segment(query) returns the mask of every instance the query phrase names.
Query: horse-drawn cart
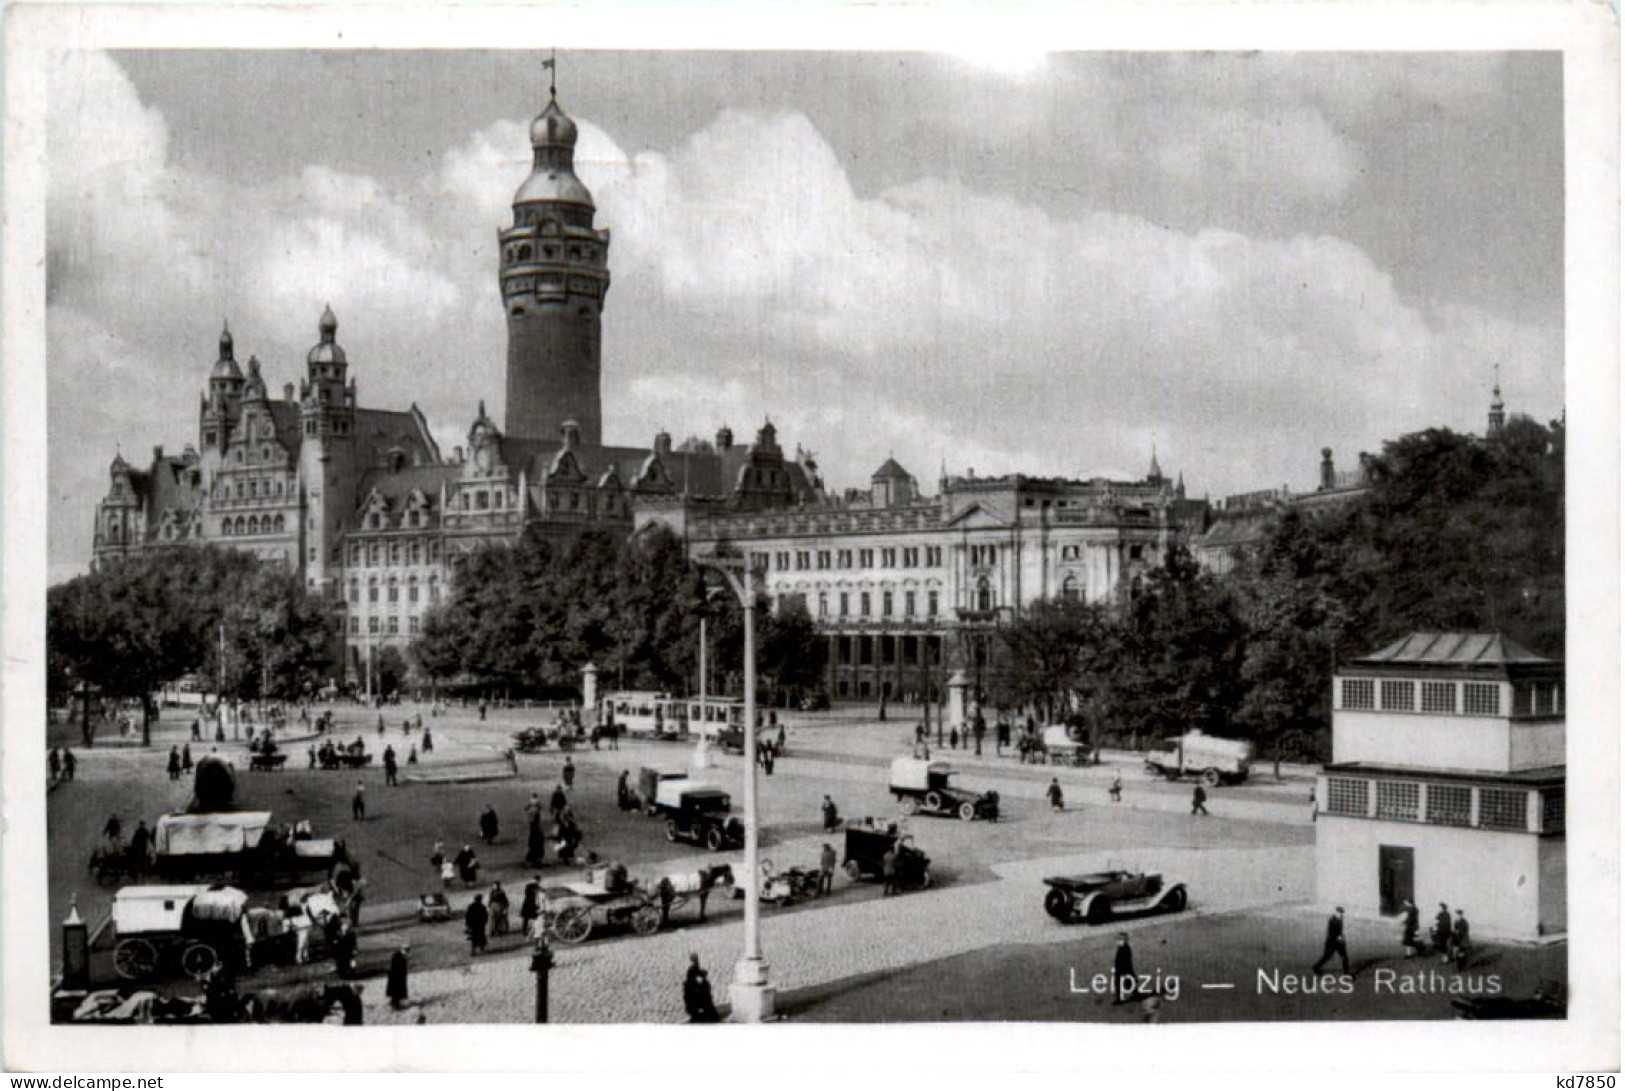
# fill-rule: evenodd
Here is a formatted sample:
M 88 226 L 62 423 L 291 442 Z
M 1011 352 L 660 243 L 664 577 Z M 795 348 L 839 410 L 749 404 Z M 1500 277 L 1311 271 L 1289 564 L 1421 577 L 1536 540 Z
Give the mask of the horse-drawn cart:
M 560 942 L 573 945 L 584 942 L 595 930 L 606 927 L 627 927 L 640 936 L 654 935 L 660 928 L 664 917 L 659 900 L 655 896 L 627 878 L 624 866 L 611 863 L 590 869 L 585 881 L 569 883 L 547 892 L 546 917 L 549 929 Z

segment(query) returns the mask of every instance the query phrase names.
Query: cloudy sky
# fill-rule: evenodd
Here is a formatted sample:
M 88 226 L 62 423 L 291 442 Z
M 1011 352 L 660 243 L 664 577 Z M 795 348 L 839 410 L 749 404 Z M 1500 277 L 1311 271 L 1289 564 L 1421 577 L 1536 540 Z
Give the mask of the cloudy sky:
M 815 450 L 831 486 L 859 485 L 891 453 L 932 487 L 938 472 L 1142 475 L 1152 451 L 1198 495 L 1313 484 L 1319 448 L 1332 445 L 1344 466 L 1388 437 L 1435 424 L 1480 431 L 1497 362 L 1510 407 L 1546 419 L 1562 411 L 1563 250 L 1562 69 L 1558 54 L 1109 54 L 1003 55 L 569 52 L 559 58 L 560 103 L 582 124 L 576 163 L 613 235 L 603 354 L 606 437 L 645 444 L 657 429 L 708 436 L 722 422 L 745 434 L 770 415 L 786 441 Z M 48 310 L 51 576 L 70 575 L 88 562 L 92 512 L 116 446 L 134 461 L 196 441 L 197 411 L 222 319 L 229 317 L 240 361 L 257 353 L 272 391 L 299 379 L 323 304 L 333 305 L 364 405 L 422 408 L 447 451 L 462 440 L 480 398 L 501 418 L 505 345 L 493 241 L 529 163 L 527 123 L 546 101 L 540 54 L 512 52 L 168 52 L 66 53 L 49 80 Z

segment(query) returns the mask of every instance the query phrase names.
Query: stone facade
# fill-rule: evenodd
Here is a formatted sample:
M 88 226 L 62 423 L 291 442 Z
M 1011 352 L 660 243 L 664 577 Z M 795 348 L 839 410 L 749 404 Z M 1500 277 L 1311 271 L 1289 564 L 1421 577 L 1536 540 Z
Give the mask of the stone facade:
M 690 512 L 685 529 L 692 555 L 703 555 L 725 545 L 748 553 L 765 575 L 765 591 L 776 609 L 803 606 L 828 639 L 828 688 L 835 698 L 908 698 L 939 694 L 948 670 L 987 667 L 996 629 L 1038 599 L 1061 597 L 1108 603 L 1131 593 L 1175 544 L 1185 544 L 1204 527 L 1206 504 L 1185 499 L 1183 485 L 1170 482 L 1155 468 L 1143 481 L 1069 480 L 1025 477 L 943 477 L 937 497 L 921 496 L 914 478 L 890 458 L 872 477 L 870 490 L 795 508 L 753 512 Z

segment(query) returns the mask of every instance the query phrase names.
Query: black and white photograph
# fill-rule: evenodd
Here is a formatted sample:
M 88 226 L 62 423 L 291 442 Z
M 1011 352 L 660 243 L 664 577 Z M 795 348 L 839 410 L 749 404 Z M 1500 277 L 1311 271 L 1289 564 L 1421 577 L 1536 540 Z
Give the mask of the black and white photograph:
M 1189 1031 L 1326 1035 L 1428 1022 L 1432 1066 L 1506 1065 L 1526 1034 L 1525 1068 L 1618 1070 L 1618 57 L 1615 13 L 1547 4 L 1526 42 L 1468 32 L 1394 49 L 1361 32 L 1251 47 L 1229 34 L 1112 40 L 1075 20 L 936 36 L 778 30 L 737 44 L 644 8 L 553 26 L 545 9 L 487 10 L 455 32 L 445 7 L 194 15 L 12 10 L 7 107 L 5 898 L 7 1068 L 117 1070 L 131 1024 L 149 1028 L 153 1071 L 207 1067 L 277 1070 L 303 1061 L 231 1048 L 268 1024 L 305 1024 L 352 1069 L 481 1069 L 481 1050 L 367 1056 L 369 1038 L 582 1023 L 624 1044 L 634 1028 L 771 1047 L 776 1026 L 976 1034 L 990 1026 L 1115 1049 Z M 85 1044 L 78 1061 L 20 1045 L 22 1025 Z

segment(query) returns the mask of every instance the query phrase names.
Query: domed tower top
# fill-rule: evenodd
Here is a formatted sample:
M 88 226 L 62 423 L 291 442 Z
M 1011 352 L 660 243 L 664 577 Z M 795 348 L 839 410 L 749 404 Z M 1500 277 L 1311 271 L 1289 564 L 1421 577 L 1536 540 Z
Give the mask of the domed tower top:
M 343 349 L 336 342 L 337 319 L 329 306 L 325 306 L 319 324 L 319 343 L 310 350 L 307 356 L 307 364 L 329 363 L 336 364 L 346 364 L 346 357 Z
M 228 326 L 223 325 L 219 341 L 219 357 L 211 369 L 211 383 L 218 380 L 241 382 L 243 375 L 234 357 L 234 342 Z
M 549 103 L 531 124 L 530 134 L 533 151 L 533 170 L 516 192 L 512 203 L 516 206 L 539 202 L 561 202 L 594 207 L 593 197 L 574 172 L 574 152 L 578 137 L 578 125 L 561 109 L 551 88 Z

